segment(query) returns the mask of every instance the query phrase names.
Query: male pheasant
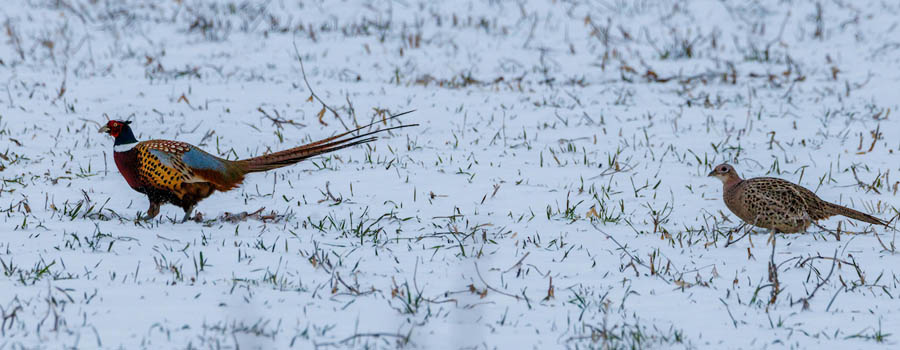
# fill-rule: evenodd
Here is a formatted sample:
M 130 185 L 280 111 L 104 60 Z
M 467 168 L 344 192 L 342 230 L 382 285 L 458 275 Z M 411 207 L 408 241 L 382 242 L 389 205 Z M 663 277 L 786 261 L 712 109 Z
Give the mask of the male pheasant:
M 227 191 L 239 186 L 248 173 L 261 172 L 287 166 L 315 156 L 377 140 L 374 134 L 417 125 L 411 124 L 390 127 L 356 135 L 352 135 L 374 124 L 368 125 L 301 146 L 278 152 L 242 160 L 232 161 L 214 156 L 188 143 L 166 140 L 137 141 L 129 125 L 130 121 L 112 120 L 98 130 L 114 137 L 114 160 L 121 174 L 133 189 L 148 196 L 150 205 L 144 218 L 151 219 L 158 214 L 161 204 L 170 203 L 182 208 L 186 212 L 182 222 L 187 220 L 197 203 L 217 191 Z M 410 111 L 391 117 L 393 119 Z
M 727 164 L 719 164 L 707 176 L 715 177 L 722 181 L 724 190 L 723 199 L 729 210 L 748 224 L 784 233 L 804 232 L 811 223 L 836 215 L 840 215 L 872 224 L 887 226 L 886 222 L 873 216 L 845 207 L 824 201 L 811 191 L 803 187 L 778 178 L 760 177 L 742 180 L 732 166 Z

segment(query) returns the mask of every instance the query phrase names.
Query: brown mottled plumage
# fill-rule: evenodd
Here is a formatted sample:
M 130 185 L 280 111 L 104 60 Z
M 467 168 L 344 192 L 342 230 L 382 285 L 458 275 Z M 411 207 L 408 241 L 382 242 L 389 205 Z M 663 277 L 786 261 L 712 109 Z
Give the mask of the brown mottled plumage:
M 707 175 L 720 179 L 723 183 L 723 198 L 726 205 L 733 213 L 748 224 L 785 233 L 804 232 L 811 223 L 836 215 L 840 215 L 873 224 L 887 226 L 886 222 L 875 217 L 852 209 L 824 201 L 811 191 L 803 187 L 778 178 L 761 177 L 742 180 L 733 167 L 727 164 L 719 164 Z

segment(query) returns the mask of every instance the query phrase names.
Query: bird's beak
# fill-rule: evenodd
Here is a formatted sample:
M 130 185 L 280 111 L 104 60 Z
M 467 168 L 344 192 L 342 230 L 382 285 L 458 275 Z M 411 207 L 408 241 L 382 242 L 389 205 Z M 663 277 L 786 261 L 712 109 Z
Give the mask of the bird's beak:
M 708 173 L 708 177 L 711 177 L 715 175 L 715 171 L 712 171 Z
M 109 133 L 110 129 L 109 127 L 104 125 L 104 126 L 101 127 L 98 132 L 101 133 Z

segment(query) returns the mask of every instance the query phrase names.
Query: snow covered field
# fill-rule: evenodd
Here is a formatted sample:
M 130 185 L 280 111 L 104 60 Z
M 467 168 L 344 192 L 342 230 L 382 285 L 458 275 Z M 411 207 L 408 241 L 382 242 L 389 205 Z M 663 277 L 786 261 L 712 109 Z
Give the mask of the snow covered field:
M 628 349 L 897 348 L 900 343 L 900 258 L 896 251 L 896 231 L 833 218 L 819 223 L 841 235 L 814 228 L 807 234 L 776 235 L 774 252 L 763 231 L 737 241 L 740 221 L 723 205 L 721 183 L 705 176 L 718 162 L 731 161 L 743 177 L 776 176 L 804 185 L 825 199 L 887 219 L 897 218 L 900 180 L 900 5 L 891 1 L 640 1 L 411 1 L 9 0 L 0 5 L 0 212 L 0 348 L 203 348 Z M 96 131 L 108 119 L 130 119 L 139 139 L 162 138 L 188 142 L 228 159 L 245 158 L 302 144 L 414 108 L 400 120 L 421 125 L 393 132 L 367 147 L 356 147 L 287 168 L 249 176 L 242 187 L 201 201 L 197 220 L 180 225 L 181 209 L 167 204 L 151 223 L 134 220 L 148 206 L 146 197 L 130 189 L 112 162 L 112 139 Z M 304 82 L 298 52 L 313 92 L 337 113 L 325 110 Z

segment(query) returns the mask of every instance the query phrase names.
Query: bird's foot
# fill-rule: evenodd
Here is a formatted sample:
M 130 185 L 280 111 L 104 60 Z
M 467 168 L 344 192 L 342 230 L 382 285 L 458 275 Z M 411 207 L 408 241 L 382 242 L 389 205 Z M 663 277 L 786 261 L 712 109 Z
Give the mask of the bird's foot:
M 182 220 L 181 219 L 181 223 L 183 223 L 187 222 L 190 218 L 192 212 L 194 208 L 194 206 L 191 206 L 185 210 L 185 214 Z
M 160 203 L 155 203 L 151 202 L 149 207 L 145 215 L 139 215 L 138 220 L 143 221 L 149 221 L 156 217 L 158 215 L 160 208 Z

